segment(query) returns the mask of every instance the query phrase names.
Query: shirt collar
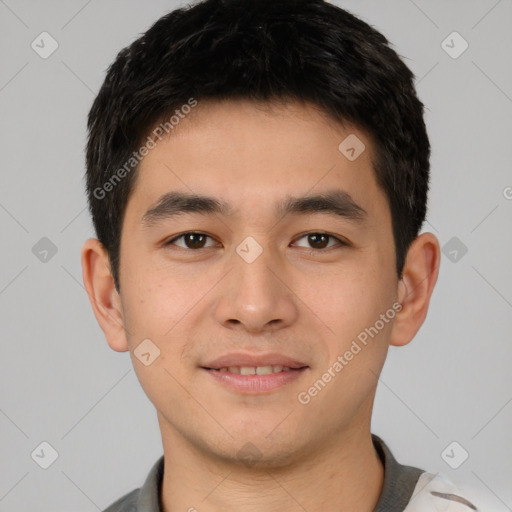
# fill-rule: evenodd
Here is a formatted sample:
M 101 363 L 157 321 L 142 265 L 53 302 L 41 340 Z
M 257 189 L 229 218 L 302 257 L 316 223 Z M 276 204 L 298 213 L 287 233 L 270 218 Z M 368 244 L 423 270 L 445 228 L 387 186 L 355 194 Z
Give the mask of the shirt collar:
M 382 490 L 374 512 L 402 512 L 406 507 L 410 500 L 418 480 L 420 476 L 424 471 L 415 467 L 407 466 L 400 464 L 394 457 L 392 453 L 382 439 L 374 434 L 372 434 L 372 438 L 374 446 L 384 466 L 384 480 Z

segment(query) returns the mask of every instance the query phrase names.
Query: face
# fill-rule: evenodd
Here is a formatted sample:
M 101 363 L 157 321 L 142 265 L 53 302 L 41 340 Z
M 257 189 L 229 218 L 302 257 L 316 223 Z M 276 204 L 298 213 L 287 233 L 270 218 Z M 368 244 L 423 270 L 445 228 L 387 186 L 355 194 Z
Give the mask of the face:
M 127 205 L 121 237 L 120 300 L 126 339 L 114 346 L 116 350 L 130 350 L 133 364 L 143 389 L 156 408 L 163 437 L 185 440 L 202 452 L 234 461 L 253 449 L 262 463 L 289 460 L 332 444 L 337 435 L 369 426 L 376 383 L 387 353 L 399 291 L 390 210 L 384 192 L 377 186 L 372 163 L 372 142 L 368 135 L 353 126 L 334 123 L 312 106 L 293 103 L 264 108 L 248 101 L 201 102 L 167 139 L 162 139 L 141 162 L 135 187 Z M 168 193 L 194 194 L 214 201 L 178 201 L 178 195 L 161 198 Z M 146 354 L 147 366 L 136 356 L 138 346 Z M 338 148 L 349 135 L 351 144 Z M 313 195 L 325 201 L 306 201 Z

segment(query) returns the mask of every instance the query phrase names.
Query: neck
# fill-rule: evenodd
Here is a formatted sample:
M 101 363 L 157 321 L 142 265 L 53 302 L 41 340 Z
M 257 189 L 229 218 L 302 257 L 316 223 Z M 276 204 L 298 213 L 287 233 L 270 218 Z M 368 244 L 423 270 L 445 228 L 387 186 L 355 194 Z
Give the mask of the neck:
M 193 512 L 224 512 L 228 511 L 249 512 L 295 512 L 299 510 L 321 510 L 325 512 L 346 512 L 356 510 L 363 512 L 370 512 L 374 510 L 382 489 L 384 477 L 383 465 L 373 445 L 369 426 L 341 432 L 336 439 L 315 448 L 309 455 L 277 467 L 250 467 L 224 459 L 220 460 L 212 454 L 200 450 L 173 430 L 162 431 L 165 463 L 161 495 L 162 512 L 188 511 Z

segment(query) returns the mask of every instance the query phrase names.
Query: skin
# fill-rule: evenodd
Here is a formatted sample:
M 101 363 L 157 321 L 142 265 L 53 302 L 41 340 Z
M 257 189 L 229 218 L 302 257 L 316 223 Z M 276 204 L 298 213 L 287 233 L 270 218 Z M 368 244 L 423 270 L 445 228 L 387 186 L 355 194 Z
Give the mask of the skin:
M 299 509 L 333 511 L 373 511 L 382 489 L 384 470 L 371 441 L 370 423 L 377 382 L 390 345 L 403 346 L 411 341 L 425 319 L 438 274 L 440 251 L 436 237 L 429 232 L 419 235 L 409 249 L 402 280 L 397 280 L 390 210 L 386 196 L 377 185 L 372 165 L 372 140 L 362 129 L 330 120 L 313 105 L 298 103 L 262 105 L 242 100 L 202 102 L 141 161 L 137 182 L 127 205 L 121 237 L 120 295 L 115 289 L 106 252 L 97 239 L 86 240 L 82 249 L 83 280 L 96 317 L 113 351 L 130 351 L 136 375 L 156 409 L 163 442 L 165 465 L 161 500 L 164 512 L 194 509 L 201 511 L 295 511 Z M 221 355 L 238 350 L 248 352 L 278 352 L 300 359 L 310 367 L 298 379 L 272 392 L 250 396 L 222 387 L 200 365 Z M 323 213 L 274 217 L 273 205 L 285 196 L 320 192 L 341 187 L 369 214 L 364 225 Z M 187 213 L 143 229 L 141 219 L 145 211 L 167 191 L 193 192 L 222 199 L 234 207 L 233 217 Z M 347 350 L 357 335 L 373 324 L 398 300 L 403 308 L 306 406 L 296 400 L 299 393 L 306 390 Z M 367 147 L 355 161 L 349 161 L 337 147 L 350 134 L 355 134 Z M 146 367 L 132 351 L 147 337 L 160 349 L 160 356 Z M 236 253 L 236 247 L 250 235 L 264 250 L 250 265 Z M 190 230 L 209 234 L 201 250 L 181 238 L 168 247 L 163 244 Z M 350 244 L 342 247 L 332 238 L 326 250 L 311 244 L 305 234 L 326 232 Z M 251 465 L 244 463 L 236 454 L 249 441 L 258 449 L 260 458 Z

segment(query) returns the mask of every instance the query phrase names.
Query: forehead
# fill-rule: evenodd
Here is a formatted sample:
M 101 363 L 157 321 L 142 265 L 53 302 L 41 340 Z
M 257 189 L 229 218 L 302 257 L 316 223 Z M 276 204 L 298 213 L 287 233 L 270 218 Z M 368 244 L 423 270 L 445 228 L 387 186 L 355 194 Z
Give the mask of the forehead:
M 276 205 L 286 196 L 298 197 L 337 188 L 346 191 L 357 204 L 367 204 L 369 210 L 387 206 L 383 192 L 377 187 L 373 167 L 373 143 L 368 134 L 353 125 L 336 122 L 314 105 L 294 102 L 267 104 L 241 100 L 199 102 L 189 114 L 180 117 L 169 136 L 162 137 L 141 161 L 135 187 L 129 202 L 134 205 L 140 221 L 149 205 L 154 205 L 163 194 L 173 190 L 220 198 L 236 213 L 249 212 L 255 208 L 265 208 L 277 211 Z

